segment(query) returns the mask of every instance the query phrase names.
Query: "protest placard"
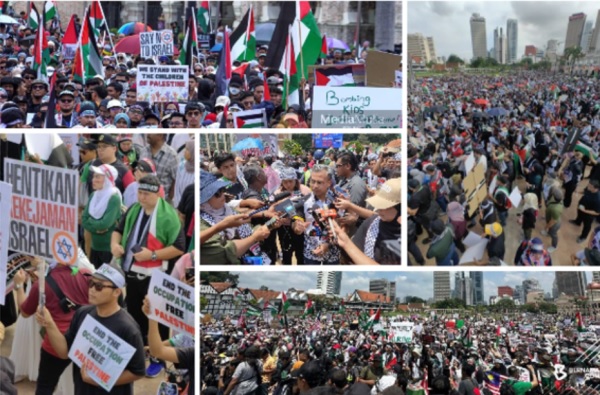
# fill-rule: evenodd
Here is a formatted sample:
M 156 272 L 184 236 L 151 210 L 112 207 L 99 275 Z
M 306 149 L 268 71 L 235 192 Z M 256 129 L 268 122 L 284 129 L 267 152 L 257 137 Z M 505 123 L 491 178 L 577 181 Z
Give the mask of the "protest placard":
M 397 86 L 397 79 L 396 72 L 401 71 L 402 67 L 401 66 L 402 56 L 379 51 L 369 51 L 366 61 L 366 86 L 371 87 L 390 87 Z
M 109 392 L 123 372 L 136 351 L 134 347 L 126 342 L 92 317 L 87 315 L 81 325 L 70 349 L 68 356 L 80 368 L 85 364 L 89 376 L 102 388 Z
M 414 323 L 410 322 L 395 322 L 391 323 L 393 334 L 393 342 L 400 343 L 411 343 L 413 334 Z
M 4 283 L 5 289 L 4 293 L 5 295 L 13 291 L 14 287 L 14 283 L 13 280 L 16 273 L 21 269 L 28 271 L 31 271 L 33 268 L 31 261 L 32 257 L 24 254 L 18 253 L 12 253 L 7 259 L 7 264 L 6 277 Z
M 9 238 L 9 221 L 3 219 L 10 217 L 12 190 L 12 185 L 4 182 L 0 181 L 0 216 L 3 220 L 0 221 L 0 305 L 4 305 L 5 300 L 7 273 L 8 250 Z
M 171 56 L 174 52 L 174 38 L 172 30 L 167 29 L 167 30 L 154 31 L 150 32 L 143 32 L 139 33 L 140 45 L 140 56 L 144 58 L 163 56 Z
M 343 134 L 339 133 L 329 133 L 325 134 L 315 133 L 313 136 L 313 148 L 342 148 L 343 142 Z
M 187 102 L 189 95 L 188 89 L 189 81 L 189 66 L 161 65 L 139 65 L 136 79 L 137 87 L 137 101 L 146 101 L 151 103 L 162 102 Z
M 79 176 L 76 170 L 65 169 L 10 159 L 5 159 L 4 180 L 12 185 L 12 204 L 10 217 L 9 246 L 10 250 L 57 261 L 66 264 L 71 265 L 76 262 L 78 254 L 78 198 Z
M 315 86 L 313 92 L 313 119 L 312 124 L 313 128 L 400 128 L 402 115 L 402 90 L 394 88 L 368 88 Z
M 251 110 L 237 111 L 233 113 L 234 123 L 234 128 L 238 129 L 261 128 L 268 128 L 268 124 L 267 119 L 266 112 L 264 108 L 260 109 L 255 109 Z
M 278 138 L 277 134 L 269 133 L 235 133 L 233 136 L 234 140 L 234 144 L 247 138 L 252 138 L 261 139 L 263 146 L 263 150 L 256 148 L 245 149 L 240 151 L 241 155 L 246 157 L 250 155 L 258 156 L 271 155 L 278 155 L 279 151 L 278 144 Z
M 153 274 L 150 282 L 148 295 L 151 307 L 150 318 L 177 331 L 184 332 L 193 337 L 195 333 L 194 320 L 195 303 L 194 298 L 194 288 L 160 271 L 155 270 Z

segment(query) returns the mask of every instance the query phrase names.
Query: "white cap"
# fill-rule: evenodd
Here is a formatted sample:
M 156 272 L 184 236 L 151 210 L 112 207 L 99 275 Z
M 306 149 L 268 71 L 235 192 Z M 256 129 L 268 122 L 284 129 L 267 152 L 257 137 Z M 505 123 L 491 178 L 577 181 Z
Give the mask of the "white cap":
M 116 107 L 123 108 L 123 107 L 122 103 L 118 100 L 117 99 L 113 99 L 108 102 L 107 109 L 115 108 Z

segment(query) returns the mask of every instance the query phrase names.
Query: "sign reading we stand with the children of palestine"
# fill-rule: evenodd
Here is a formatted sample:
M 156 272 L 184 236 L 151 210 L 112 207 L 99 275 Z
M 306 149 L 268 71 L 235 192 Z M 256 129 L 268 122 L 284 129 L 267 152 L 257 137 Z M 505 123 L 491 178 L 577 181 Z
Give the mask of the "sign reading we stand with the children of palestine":
M 139 65 L 136 79 L 137 89 L 137 101 L 146 101 L 151 103 L 164 102 L 187 102 L 189 97 L 188 84 L 189 86 L 189 66 L 165 65 Z
M 5 163 L 4 180 L 12 185 L 12 202 L 10 214 L 9 241 L 9 249 L 15 251 L 71 265 L 76 262 L 78 255 L 78 196 L 79 176 L 77 171 L 42 165 L 6 158 Z

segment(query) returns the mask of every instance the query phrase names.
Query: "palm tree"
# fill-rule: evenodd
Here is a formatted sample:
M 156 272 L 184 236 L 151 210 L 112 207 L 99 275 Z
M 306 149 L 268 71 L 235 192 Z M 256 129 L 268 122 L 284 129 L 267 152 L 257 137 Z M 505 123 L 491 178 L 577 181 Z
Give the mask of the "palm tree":
M 583 58 L 585 55 L 579 46 L 574 46 L 576 47 L 570 47 L 565 49 L 564 53 L 562 58 L 565 62 L 570 68 L 570 73 L 572 76 L 573 72 L 573 69 L 575 64 L 578 60 Z

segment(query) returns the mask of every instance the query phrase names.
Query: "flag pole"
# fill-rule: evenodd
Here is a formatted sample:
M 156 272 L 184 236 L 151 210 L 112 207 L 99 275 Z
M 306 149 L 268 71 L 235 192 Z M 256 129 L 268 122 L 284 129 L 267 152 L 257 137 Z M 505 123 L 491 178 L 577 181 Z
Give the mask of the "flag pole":
M 305 79 L 304 70 L 303 51 L 302 48 L 302 42 L 301 23 L 300 19 L 298 17 L 298 23 L 299 39 L 301 67 L 302 73 L 302 80 L 304 80 Z

